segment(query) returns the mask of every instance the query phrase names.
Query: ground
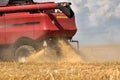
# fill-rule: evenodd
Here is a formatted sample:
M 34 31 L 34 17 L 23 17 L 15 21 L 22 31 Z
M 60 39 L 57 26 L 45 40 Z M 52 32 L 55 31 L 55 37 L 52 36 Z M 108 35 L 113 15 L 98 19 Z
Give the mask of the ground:
M 120 78 L 120 63 L 69 63 L 71 62 L 67 63 L 16 63 L 14 62 L 10 63 L 12 62 L 7 63 L 5 62 L 1 62 L 0 65 L 0 79 L 3 80 L 119 80 Z

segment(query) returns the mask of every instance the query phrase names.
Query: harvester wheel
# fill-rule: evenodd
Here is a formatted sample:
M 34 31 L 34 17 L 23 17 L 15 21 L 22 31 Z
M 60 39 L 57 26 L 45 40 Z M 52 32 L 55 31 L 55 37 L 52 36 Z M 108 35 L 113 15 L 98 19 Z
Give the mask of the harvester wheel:
M 36 50 L 34 49 L 35 48 L 29 45 L 22 45 L 16 49 L 15 53 L 15 57 L 18 62 L 25 62 L 26 61 L 26 57 L 27 57 L 36 52 Z

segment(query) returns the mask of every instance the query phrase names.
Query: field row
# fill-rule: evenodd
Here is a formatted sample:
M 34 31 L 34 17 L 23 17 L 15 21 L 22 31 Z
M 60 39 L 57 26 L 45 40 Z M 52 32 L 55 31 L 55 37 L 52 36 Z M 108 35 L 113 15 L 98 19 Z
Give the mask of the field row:
M 1 62 L 0 65 L 0 80 L 119 80 L 120 78 L 120 64 L 118 63 L 14 63 L 16 62 L 11 63 L 7 63 Z

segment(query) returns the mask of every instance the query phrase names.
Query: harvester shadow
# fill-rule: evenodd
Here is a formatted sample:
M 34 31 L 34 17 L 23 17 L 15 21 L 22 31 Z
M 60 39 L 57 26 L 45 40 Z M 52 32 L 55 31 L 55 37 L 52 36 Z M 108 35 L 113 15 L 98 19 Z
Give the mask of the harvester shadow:
M 12 48 L 11 49 L 12 45 L 3 45 L 5 46 L 0 46 L 0 61 L 3 62 L 9 62 L 13 61 L 13 57 L 14 59 L 12 52 L 11 54 Z

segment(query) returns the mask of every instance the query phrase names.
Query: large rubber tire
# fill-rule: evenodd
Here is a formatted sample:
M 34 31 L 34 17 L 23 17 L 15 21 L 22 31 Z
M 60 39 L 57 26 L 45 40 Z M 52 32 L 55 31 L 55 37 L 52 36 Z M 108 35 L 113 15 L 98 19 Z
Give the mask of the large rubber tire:
M 26 62 L 26 58 L 32 54 L 37 52 L 36 51 L 34 47 L 29 45 L 22 45 L 20 46 L 16 49 L 14 55 L 15 53 L 15 57 L 18 62 Z
M 15 61 L 24 62 L 27 56 L 28 56 L 33 53 L 37 51 L 37 45 L 35 41 L 31 39 L 27 38 L 22 38 L 20 39 L 19 39 L 14 43 L 12 48 L 14 49 L 12 49 L 13 59 L 14 57 L 13 61 Z M 23 54 L 24 54 L 24 56 L 19 56 Z

